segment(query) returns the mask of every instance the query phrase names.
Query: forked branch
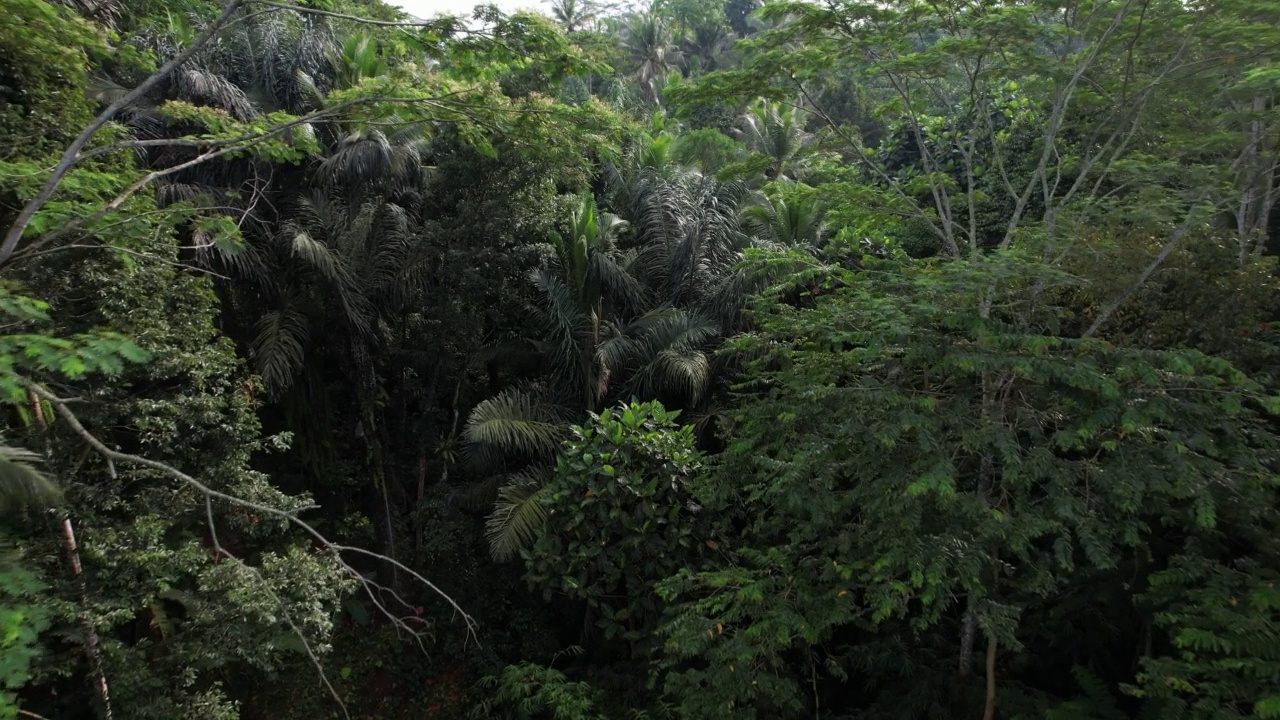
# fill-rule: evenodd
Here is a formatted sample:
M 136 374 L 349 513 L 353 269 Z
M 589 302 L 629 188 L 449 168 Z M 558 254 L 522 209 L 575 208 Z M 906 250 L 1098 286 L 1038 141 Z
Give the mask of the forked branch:
M 424 634 L 422 623 L 412 612 L 412 606 L 397 594 L 367 578 L 342 557 L 344 553 L 362 555 L 391 565 L 412 578 L 443 599 L 466 624 L 469 639 L 475 639 L 477 624 L 449 595 L 419 573 L 396 560 L 366 549 L 334 543 L 297 515 L 299 511 L 284 510 L 241 498 L 213 489 L 194 477 L 168 464 L 140 456 L 111 449 L 83 426 L 64 398 L 59 397 L 38 384 L 28 381 L 27 386 L 36 395 L 50 402 L 68 426 L 109 463 L 129 464 L 157 470 L 184 483 L 204 496 L 209 517 L 212 522 L 212 501 L 216 500 L 278 518 L 302 530 L 327 552 L 342 571 L 357 583 L 399 632 L 415 638 L 421 645 Z M 384 601 L 388 596 L 408 614 L 399 617 Z M 228 554 L 217 547 L 223 557 Z

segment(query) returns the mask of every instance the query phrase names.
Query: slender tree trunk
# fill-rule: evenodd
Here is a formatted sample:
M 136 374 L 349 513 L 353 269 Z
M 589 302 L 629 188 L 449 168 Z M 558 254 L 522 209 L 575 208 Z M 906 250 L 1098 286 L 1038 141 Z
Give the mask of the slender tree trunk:
M 83 578 L 82 567 L 73 526 L 69 515 L 64 514 L 59 522 L 63 545 L 80 606 L 78 618 L 83 628 L 85 652 L 89 664 L 91 680 L 101 705 L 99 711 L 103 720 L 113 720 L 113 715 L 108 684 L 101 659 L 99 637 L 93 624 L 89 609 L 87 588 Z M 44 453 L 46 461 L 51 460 L 51 447 L 47 432 L 48 424 L 43 412 L 44 408 L 39 397 L 32 391 L 27 391 L 36 423 L 44 439 Z
M 972 599 L 969 608 L 966 613 L 962 628 L 958 669 L 960 677 L 968 677 L 970 673 L 971 661 L 976 631 L 976 621 Z
M 396 560 L 395 543 L 395 532 L 390 497 L 390 490 L 384 461 L 380 436 L 381 429 L 377 426 L 373 403 L 362 389 L 360 403 L 362 410 L 362 429 L 367 450 L 366 461 L 376 487 L 381 497 L 385 551 L 385 555 L 392 560 Z M 393 562 L 382 563 L 389 572 L 392 588 L 398 588 L 399 580 L 399 571 Z
M 61 531 L 65 551 L 67 555 L 73 581 L 75 585 L 80 605 L 79 619 L 84 631 L 84 643 L 94 689 L 101 703 L 100 714 L 103 720 L 112 720 L 113 715 L 108 686 L 101 658 L 99 637 L 93 624 L 89 611 L 87 589 L 83 577 L 81 563 L 73 527 L 69 517 L 64 516 L 61 522 Z
M 986 699 L 983 720 L 994 720 L 995 715 L 996 689 L 995 665 L 996 661 L 998 644 L 996 638 L 990 637 L 988 643 L 986 658 Z

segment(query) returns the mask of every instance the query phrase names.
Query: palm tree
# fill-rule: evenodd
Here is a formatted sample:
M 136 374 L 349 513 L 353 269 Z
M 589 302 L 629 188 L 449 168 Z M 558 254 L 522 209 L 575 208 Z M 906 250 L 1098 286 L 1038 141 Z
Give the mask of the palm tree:
M 758 193 L 743 210 L 743 227 L 754 236 L 757 241 L 776 246 L 799 248 L 814 251 L 825 241 L 829 234 L 829 227 L 824 219 L 825 209 L 820 201 L 814 197 L 776 190 L 770 194 Z
M 315 191 L 298 198 L 267 242 L 256 248 L 268 270 L 263 281 L 253 283 L 243 279 L 227 289 L 232 304 L 243 304 L 260 313 L 249 348 L 256 369 L 272 398 L 278 401 L 297 440 L 295 447 L 305 464 L 327 456 L 336 434 L 325 412 L 332 392 L 349 392 L 351 410 L 343 418 L 349 435 L 365 446 L 365 469 L 382 503 L 369 508 L 381 532 L 387 556 L 396 557 L 389 480 L 384 460 L 385 404 L 377 359 L 386 357 L 411 312 L 424 302 L 427 255 L 422 249 L 413 212 L 392 202 L 367 201 L 353 208 L 338 197 Z M 338 375 L 348 380 L 342 390 L 332 390 L 324 378 Z M 324 470 L 307 465 L 312 473 Z
M 373 368 L 367 364 L 372 350 L 386 339 L 386 329 L 398 321 L 402 313 L 416 303 L 422 291 L 423 258 L 418 254 L 413 217 L 407 209 L 390 202 L 368 202 L 353 208 L 339 199 L 316 191 L 298 198 L 294 210 L 280 224 L 280 229 L 260 251 L 267 255 L 268 279 L 252 291 L 276 307 L 262 315 L 250 351 L 270 393 L 278 396 L 292 385 L 304 363 L 308 346 L 343 353 L 347 371 L 364 386 L 373 382 Z M 316 340 L 323 335 L 333 338 L 330 343 Z
M 813 147 L 814 136 L 805 130 L 803 117 L 797 108 L 786 108 L 780 103 L 761 100 L 742 116 L 737 136 L 752 152 L 766 161 L 765 174 L 766 179 L 790 178 L 794 179 L 803 174 L 808 161 L 817 149 Z
M 638 84 L 645 99 L 650 102 L 657 102 L 656 82 L 667 75 L 679 62 L 681 54 L 675 43 L 672 31 L 664 18 L 653 11 L 631 16 L 623 30 L 623 43 L 630 56 L 633 80 Z
M 640 199 L 630 208 L 635 214 L 633 222 L 641 239 L 637 260 L 647 284 L 657 296 L 673 306 L 716 313 L 717 309 L 708 307 L 716 286 L 739 261 L 749 239 L 740 230 L 738 207 L 747 189 L 741 183 L 720 181 L 692 170 L 681 169 L 673 172 L 645 171 L 635 180 L 640 190 L 631 189 L 631 195 Z
M 481 486 L 497 497 L 488 525 L 492 553 L 500 560 L 514 556 L 530 539 L 542 516 L 538 496 L 550 472 L 548 461 L 566 436 L 569 423 L 620 396 L 663 397 L 673 404 L 696 404 L 705 393 L 710 373 L 706 344 L 718 334 L 718 326 L 706 315 L 673 306 L 647 291 L 635 274 L 638 254 L 618 248 L 618 232 L 628 225 L 615 216 L 598 211 L 594 199 L 585 198 L 569 216 L 568 232 L 550 237 L 555 250 L 549 263 L 532 274 L 541 338 L 534 342 L 545 364 L 544 382 L 512 387 L 475 407 L 464 432 L 471 455 L 490 471 L 490 480 Z
M 730 44 L 730 36 L 722 24 L 715 22 L 705 22 L 694 27 L 691 34 L 682 43 L 686 65 L 691 73 L 699 72 L 709 72 L 715 70 L 719 56 Z
M 576 32 L 586 23 L 595 18 L 595 13 L 593 5 L 585 0 L 552 0 L 552 15 L 554 20 L 564 27 L 566 32 L 571 33 Z

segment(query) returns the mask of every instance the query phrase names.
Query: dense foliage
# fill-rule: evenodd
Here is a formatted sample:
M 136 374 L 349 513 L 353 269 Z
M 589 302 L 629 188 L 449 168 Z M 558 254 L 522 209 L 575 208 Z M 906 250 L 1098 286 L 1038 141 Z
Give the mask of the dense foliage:
M 624 8 L 577 0 L 510 14 L 482 5 L 467 17 L 413 18 L 379 0 L 0 1 L 0 668 L 0 719 L 513 718 L 1186 719 L 1280 718 L 1280 277 L 1280 7 L 1256 0 L 931 1 L 665 0 Z

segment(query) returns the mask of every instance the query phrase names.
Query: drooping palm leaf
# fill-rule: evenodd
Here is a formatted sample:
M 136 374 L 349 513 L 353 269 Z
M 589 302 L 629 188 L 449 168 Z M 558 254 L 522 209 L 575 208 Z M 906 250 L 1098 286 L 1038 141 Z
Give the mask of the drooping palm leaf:
M 249 121 L 257 116 L 257 112 L 243 90 L 218 73 L 199 66 L 189 64 L 174 71 L 169 80 L 169 94 L 174 97 L 200 105 L 206 105 L 226 110 L 241 121 Z
M 794 108 L 786 108 L 779 102 L 761 101 L 741 118 L 737 135 L 751 151 L 769 160 L 767 175 L 770 179 L 794 178 L 804 172 L 807 162 L 812 155 L 814 136 L 806 130 L 800 111 Z
M 497 466 L 508 458 L 528 458 L 547 457 L 554 453 L 567 434 L 567 411 L 549 402 L 544 392 L 532 387 L 512 387 L 480 403 L 472 410 L 464 429 L 468 454 L 486 465 Z
M 255 326 L 256 333 L 249 349 L 257 370 L 272 397 L 277 397 L 291 386 L 297 374 L 302 368 L 305 358 L 305 348 L 309 332 L 307 318 L 290 305 L 281 310 L 264 314 Z
M 546 365 L 558 385 L 575 393 L 586 406 L 591 406 L 595 400 L 596 375 L 592 352 L 598 336 L 598 319 L 590 309 L 584 309 L 577 293 L 563 280 L 546 269 L 533 271 L 532 280 L 540 292 L 539 304 L 536 309 L 543 331 L 543 337 L 538 344 L 544 355 Z
M 705 351 L 711 341 L 719 335 L 719 327 L 711 317 L 667 306 L 653 310 L 638 318 L 617 328 L 616 334 L 601 343 L 596 355 L 601 366 L 627 376 L 624 392 L 646 399 L 672 394 L 694 404 L 702 397 L 710 380 L 710 367 Z
M 56 505 L 61 499 L 61 493 L 56 484 L 32 465 L 41 461 L 41 456 L 27 450 L 11 446 L 0 439 L 0 515 L 25 508 L 41 508 Z
M 493 510 L 486 522 L 486 533 L 493 558 L 501 562 L 512 559 L 531 543 L 537 528 L 546 522 L 547 516 L 543 498 L 550 471 L 544 466 L 512 474 L 498 492 L 498 497 Z
M 825 211 L 819 200 L 799 196 L 785 197 L 777 193 L 771 197 L 758 193 L 743 210 L 744 227 L 760 242 L 774 246 L 816 250 L 827 237 L 829 230 L 824 218 Z

